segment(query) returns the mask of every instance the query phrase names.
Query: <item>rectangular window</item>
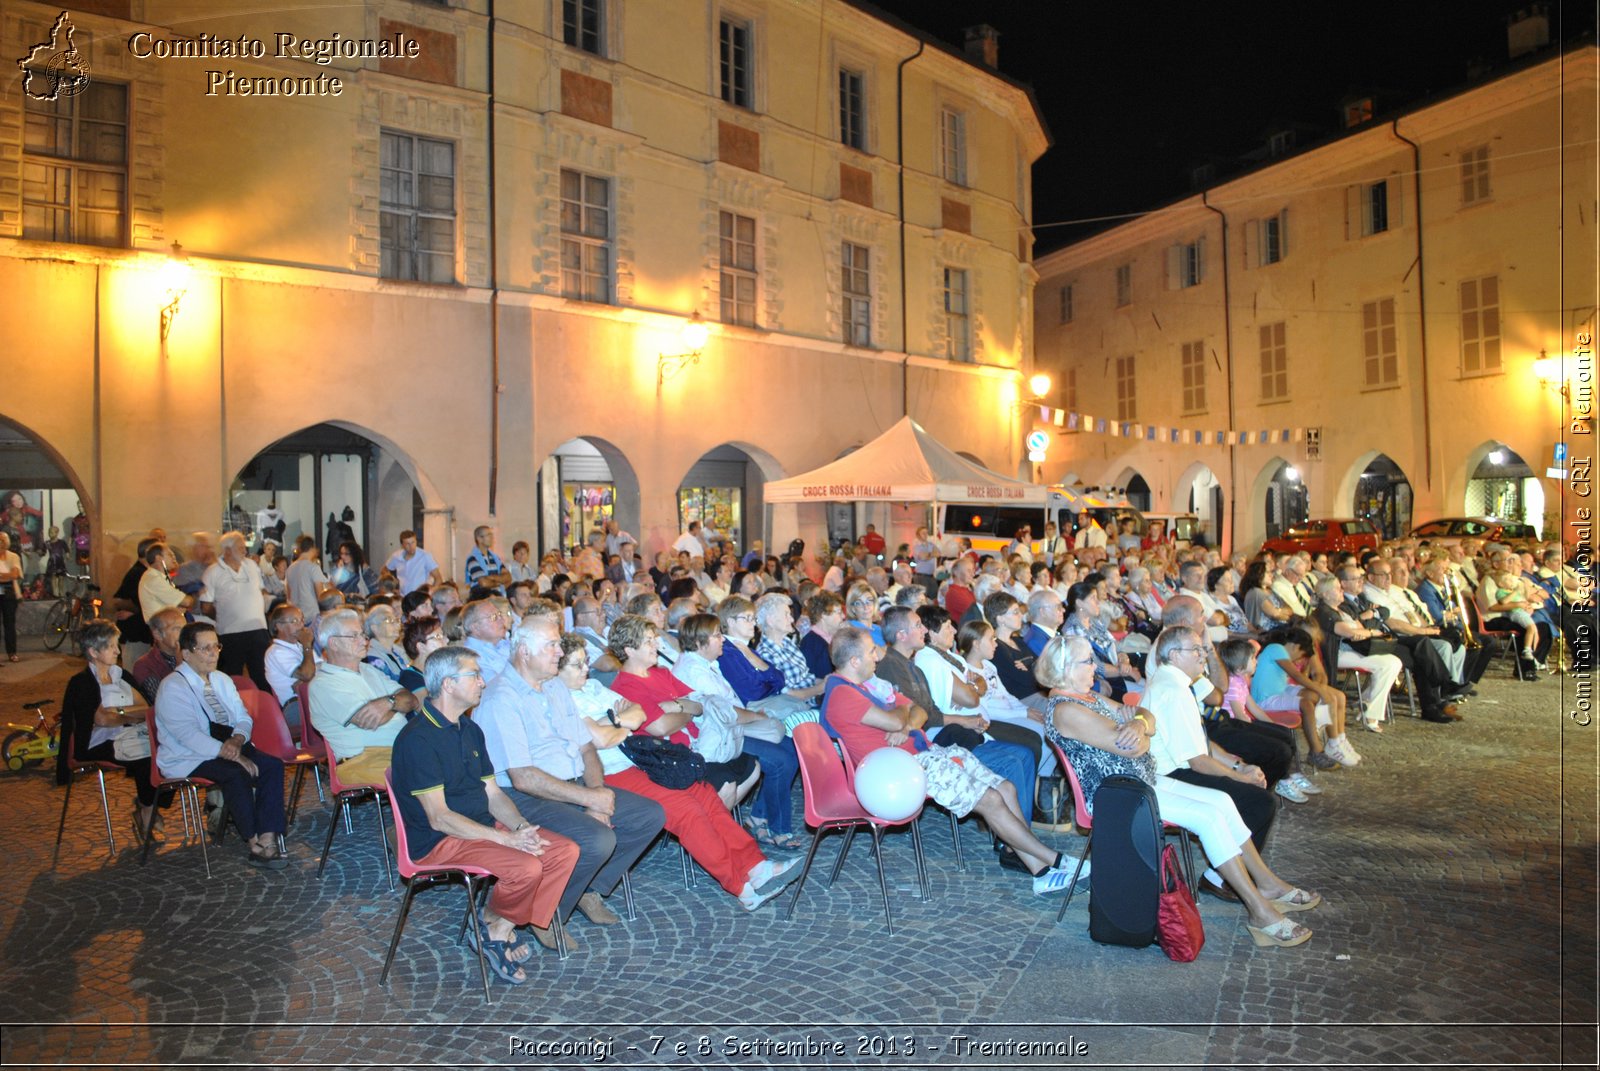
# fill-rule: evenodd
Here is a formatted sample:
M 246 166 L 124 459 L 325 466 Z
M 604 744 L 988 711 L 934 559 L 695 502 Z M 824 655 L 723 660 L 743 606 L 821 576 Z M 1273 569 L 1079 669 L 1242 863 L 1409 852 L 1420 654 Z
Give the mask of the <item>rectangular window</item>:
M 1361 234 L 1365 236 L 1386 232 L 1389 228 L 1389 209 L 1388 184 L 1385 180 L 1369 184 L 1362 188 L 1361 207 L 1362 214 L 1361 225 Z
M 1280 262 L 1286 254 L 1286 212 L 1259 220 L 1259 265 L 1268 265 Z
M 115 247 L 126 243 L 127 186 L 128 94 L 127 85 L 94 81 L 78 94 L 60 94 L 56 101 L 42 101 L 25 96 L 22 172 L 22 238 Z
M 1167 252 L 1166 285 L 1169 290 L 1187 289 L 1198 285 L 1204 277 L 1205 239 L 1201 237 L 1190 243 L 1181 243 L 1169 247 Z
M 1288 399 L 1287 376 L 1286 327 L 1284 321 L 1260 326 L 1261 397 L 1263 401 L 1281 401 Z
M 870 252 L 867 247 L 846 242 L 842 244 L 841 277 L 843 300 L 844 341 L 849 344 L 864 347 L 871 346 L 871 297 Z
M 1461 310 L 1462 374 L 1471 375 L 1497 372 L 1501 370 L 1501 338 L 1498 276 L 1461 281 L 1459 288 Z
M 964 187 L 967 183 L 967 167 L 965 113 L 945 107 L 941 111 L 940 126 L 941 174 L 945 180 Z
M 1131 264 L 1124 264 L 1117 268 L 1115 274 L 1115 285 L 1116 307 L 1124 307 L 1130 305 L 1132 296 L 1131 279 Z
M 1364 386 L 1371 388 L 1398 384 L 1398 360 L 1394 305 L 1392 297 L 1363 304 Z
M 612 264 L 610 190 L 610 179 L 585 174 L 574 170 L 561 169 L 561 294 L 566 298 L 603 303 L 611 302 L 611 270 Z
M 839 134 L 841 143 L 855 149 L 865 151 L 866 147 L 864 74 L 840 67 L 839 72 Z
M 385 278 L 441 283 L 454 282 L 455 253 L 454 144 L 383 130 L 380 149 L 380 224 L 381 276 Z
M 1487 145 L 1463 151 L 1460 162 L 1462 201 L 1463 206 L 1479 203 L 1488 200 L 1490 196 L 1489 169 L 1489 149 Z
M 604 0 L 563 0 L 563 39 L 565 44 L 598 56 L 604 56 Z
M 968 361 L 971 357 L 969 276 L 967 271 L 962 269 L 944 268 L 943 300 L 946 332 L 946 357 L 953 360 Z
M 1182 389 L 1182 410 L 1185 415 L 1203 413 L 1206 408 L 1205 377 L 1205 358 L 1203 341 L 1197 340 L 1182 344 L 1180 361 Z
M 720 46 L 720 94 L 723 101 L 741 108 L 754 109 L 753 82 L 752 27 L 746 22 L 723 19 L 719 22 Z
M 1074 317 L 1074 297 L 1072 284 L 1067 284 L 1060 287 L 1059 292 L 1059 323 L 1064 324 L 1072 322 Z
M 756 228 L 754 219 L 723 210 L 720 214 L 720 259 L 721 318 L 723 322 L 751 326 L 756 325 L 756 297 L 757 285 L 756 256 Z
M 1115 358 L 1116 414 L 1117 421 L 1136 420 L 1135 359 L 1132 354 Z

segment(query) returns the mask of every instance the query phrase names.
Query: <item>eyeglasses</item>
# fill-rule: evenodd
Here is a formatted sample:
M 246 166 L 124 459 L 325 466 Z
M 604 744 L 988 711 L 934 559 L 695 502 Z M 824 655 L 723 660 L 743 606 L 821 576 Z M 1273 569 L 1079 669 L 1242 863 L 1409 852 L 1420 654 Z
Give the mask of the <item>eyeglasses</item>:
M 734 616 L 731 620 L 740 621 L 754 621 L 755 617 L 754 613 L 743 613 Z
M 469 673 L 461 673 L 449 675 L 444 679 L 476 679 L 480 681 L 484 678 L 480 671 L 474 671 Z
M 1176 647 L 1170 652 L 1174 654 L 1183 653 L 1202 654 L 1206 652 L 1206 647 L 1196 646 L 1187 646 L 1183 647 Z
M 223 646 L 219 643 L 211 644 L 196 645 L 193 649 L 196 653 L 205 654 L 211 654 L 220 652 Z

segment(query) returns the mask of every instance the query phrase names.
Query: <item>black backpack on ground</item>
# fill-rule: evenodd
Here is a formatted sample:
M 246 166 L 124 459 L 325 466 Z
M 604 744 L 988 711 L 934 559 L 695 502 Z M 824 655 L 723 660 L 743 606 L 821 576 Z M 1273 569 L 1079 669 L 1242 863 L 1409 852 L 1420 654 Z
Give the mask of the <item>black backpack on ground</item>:
M 1162 835 L 1161 821 L 1153 788 L 1136 778 L 1117 774 L 1106 778 L 1097 790 L 1093 803 L 1092 862 L 1090 877 L 1089 933 L 1094 942 L 1142 948 L 1155 942 Z

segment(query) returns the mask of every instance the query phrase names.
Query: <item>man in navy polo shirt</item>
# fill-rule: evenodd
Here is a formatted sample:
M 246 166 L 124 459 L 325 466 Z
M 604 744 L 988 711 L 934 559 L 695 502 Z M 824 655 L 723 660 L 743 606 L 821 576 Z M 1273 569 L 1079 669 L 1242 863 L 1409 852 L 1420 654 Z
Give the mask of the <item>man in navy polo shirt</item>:
M 558 903 L 580 855 L 574 842 L 527 823 L 497 785 L 481 728 L 462 716 L 476 705 L 485 686 L 474 653 L 454 645 L 434 651 L 424 667 L 429 699 L 394 740 L 391 775 L 413 860 L 423 864 L 480 866 L 498 877 L 483 915 L 486 931 L 484 953 L 497 975 L 516 986 L 527 980 L 520 965 L 531 953 L 531 947 L 517 938 L 516 927 L 526 925 L 548 931 Z

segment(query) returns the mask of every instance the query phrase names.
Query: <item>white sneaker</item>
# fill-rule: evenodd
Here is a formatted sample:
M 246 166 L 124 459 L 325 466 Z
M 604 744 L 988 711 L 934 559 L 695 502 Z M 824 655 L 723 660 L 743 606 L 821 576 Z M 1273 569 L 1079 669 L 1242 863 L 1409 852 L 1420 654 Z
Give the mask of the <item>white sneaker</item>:
M 1073 873 L 1077 868 L 1077 860 L 1064 857 L 1060 868 L 1047 868 L 1033 877 L 1033 893 L 1039 897 L 1067 891 L 1072 880 Z M 1090 871 L 1090 864 L 1085 862 L 1078 876 L 1078 885 L 1086 884 Z
M 1360 754 L 1350 742 L 1347 735 L 1341 735 L 1340 741 L 1343 752 L 1346 757 L 1353 760 L 1353 765 L 1358 765 L 1362 762 L 1364 757 Z
M 1299 791 L 1307 796 L 1320 794 L 1324 791 L 1305 773 L 1298 772 L 1291 775 L 1289 779 Z
M 1342 766 L 1351 767 L 1358 765 L 1360 761 L 1359 757 L 1354 755 L 1342 735 L 1328 738 L 1325 744 L 1324 751 Z
M 1274 787 L 1274 792 L 1279 796 L 1295 803 L 1309 803 L 1309 797 L 1302 792 L 1290 779 L 1286 778 L 1277 782 Z

